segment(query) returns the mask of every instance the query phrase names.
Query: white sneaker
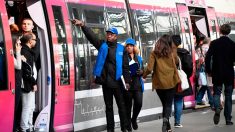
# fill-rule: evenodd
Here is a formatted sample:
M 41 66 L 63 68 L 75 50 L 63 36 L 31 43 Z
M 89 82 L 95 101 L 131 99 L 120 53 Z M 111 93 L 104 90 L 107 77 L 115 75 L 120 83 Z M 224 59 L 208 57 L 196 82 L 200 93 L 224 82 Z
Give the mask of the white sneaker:
M 174 124 L 174 127 L 177 128 L 182 128 L 184 126 L 180 124 L 175 123 L 177 124 Z

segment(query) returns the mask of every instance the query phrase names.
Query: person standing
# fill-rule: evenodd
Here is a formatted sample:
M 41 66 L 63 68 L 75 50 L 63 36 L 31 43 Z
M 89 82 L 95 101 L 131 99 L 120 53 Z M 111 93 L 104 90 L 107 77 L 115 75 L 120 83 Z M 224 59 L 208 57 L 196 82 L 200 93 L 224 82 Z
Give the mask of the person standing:
M 202 37 L 199 39 L 199 43 L 195 50 L 196 50 L 196 53 L 198 57 L 198 59 L 196 59 L 197 66 L 196 64 L 197 72 L 197 80 L 201 79 L 199 77 L 200 72 L 205 72 L 205 57 L 207 52 L 209 48 L 209 43 L 210 42 L 204 41 L 208 38 Z M 212 109 L 213 107 L 213 99 L 210 88 L 208 87 L 208 83 L 204 85 L 199 83 L 198 84 L 199 89 L 196 97 L 196 101 L 197 105 L 205 105 L 205 104 L 202 100 L 206 92 L 207 92 L 209 103 Z
M 216 125 L 219 123 L 220 119 L 220 111 L 221 113 L 220 104 L 220 98 L 222 90 L 223 84 L 225 87 L 224 91 L 225 97 L 224 113 L 226 124 L 227 125 L 233 125 L 231 113 L 232 113 L 232 97 L 234 81 L 234 71 L 233 67 L 235 60 L 235 43 L 227 36 L 230 34 L 231 30 L 231 26 L 229 24 L 225 24 L 220 27 L 220 31 L 221 37 L 211 42 L 209 49 L 207 53 L 205 61 L 206 65 L 206 72 L 210 75 L 212 76 L 212 80 L 214 93 L 214 102 L 215 112 L 213 120 L 214 120 L 214 124 Z
M 22 68 L 22 76 L 23 80 L 22 89 L 22 109 L 21 120 L 20 125 L 23 132 L 29 132 L 33 130 L 33 112 L 35 108 L 35 93 L 37 90 L 37 84 L 36 80 L 37 76 L 37 72 L 36 70 L 34 58 L 35 54 L 32 49 L 36 44 L 36 36 L 32 33 L 28 32 L 30 33 L 25 33 L 20 40 L 21 40 L 22 46 L 21 54 L 25 56 L 26 60 L 26 63 L 23 63 Z
M 143 66 L 142 57 L 138 55 L 139 50 L 137 49 L 135 40 L 130 38 L 128 38 L 125 43 L 126 43 L 126 49 L 129 55 L 128 57 L 129 63 L 129 65 L 131 65 L 134 67 L 135 64 L 138 65 L 138 70 L 136 69 L 132 68 L 134 69 L 131 74 L 131 79 L 130 88 L 129 90 L 125 92 L 125 101 L 127 112 L 127 116 L 129 120 L 132 124 L 132 128 L 135 130 L 137 130 L 138 129 L 137 118 L 141 110 L 142 106 L 143 99 L 144 85 L 141 75 L 143 74 Z M 133 110 L 132 117 L 131 116 L 131 110 L 133 106 Z M 137 70 L 135 74 L 135 72 L 134 70 Z M 130 67 L 131 69 L 131 66 Z
M 94 46 L 98 51 L 98 55 L 96 59 L 96 63 L 94 67 L 93 74 L 95 77 L 95 83 L 102 85 L 103 94 L 104 100 L 106 106 L 106 110 L 107 132 L 114 132 L 114 123 L 113 100 L 113 96 L 115 97 L 118 108 L 119 115 L 120 119 L 121 129 L 124 132 L 128 131 L 131 132 L 132 130 L 129 122 L 127 118 L 126 111 L 123 94 L 125 90 L 121 78 L 123 74 L 126 83 L 126 87 L 128 90 L 130 86 L 129 84 L 131 79 L 129 73 L 129 66 L 128 55 L 125 51 L 125 47 L 117 42 L 118 32 L 116 28 L 109 28 L 106 32 L 106 41 L 98 39 L 90 28 L 86 27 L 84 23 L 79 20 L 75 19 L 71 21 L 74 25 L 80 26 L 82 30 L 86 37 Z
M 189 79 L 191 77 L 193 70 L 193 66 L 192 57 L 189 52 L 185 49 L 183 48 L 179 48 L 179 47 L 181 44 L 181 39 L 179 35 L 173 35 L 172 38 L 172 40 L 175 46 L 178 47 L 177 50 L 178 57 L 180 58 L 182 66 L 182 70 L 186 73 L 188 80 L 189 84 L 190 87 L 187 89 L 181 92 L 176 93 L 174 97 L 174 114 L 175 122 L 174 127 L 179 128 L 184 126 L 181 123 L 181 118 L 183 107 L 183 97 L 188 96 L 193 94 L 193 91 L 190 80 Z
M 147 67 L 144 71 L 143 76 L 143 78 L 146 78 L 148 74 L 152 73 L 152 90 L 156 90 L 157 93 L 161 101 L 163 108 L 162 116 L 163 118 L 163 122 L 162 131 L 164 132 L 168 132 L 172 131 L 171 126 L 169 120 L 172 110 L 172 104 L 174 96 L 176 91 L 176 87 L 180 81 L 177 70 L 176 65 L 177 63 L 178 65 L 178 60 L 177 53 L 173 51 L 172 41 L 171 36 L 167 35 L 163 35 L 156 43 L 154 49 L 151 53 L 149 58 Z

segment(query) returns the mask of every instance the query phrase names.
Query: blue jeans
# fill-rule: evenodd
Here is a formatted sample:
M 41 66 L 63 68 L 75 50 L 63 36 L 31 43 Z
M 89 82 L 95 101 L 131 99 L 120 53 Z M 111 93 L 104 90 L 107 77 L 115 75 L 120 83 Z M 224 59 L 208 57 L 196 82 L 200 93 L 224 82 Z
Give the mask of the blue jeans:
M 208 99 L 209 99 L 209 103 L 211 106 L 212 108 L 213 104 L 213 97 L 210 90 L 208 86 L 201 86 L 201 87 L 198 92 L 196 99 L 197 104 L 198 103 L 202 103 L 202 98 L 203 98 L 206 91 L 207 91 Z
M 183 104 L 183 97 L 175 96 L 174 99 L 174 114 L 175 122 L 176 124 L 180 124 L 181 114 L 182 116 Z
M 224 113 L 224 114 L 226 121 L 231 121 L 232 115 L 231 117 L 232 107 L 232 100 L 233 86 L 231 85 L 225 85 L 225 92 L 224 90 L 225 98 Z M 220 109 L 220 98 L 222 91 L 222 85 L 214 85 L 214 105 L 215 109 Z

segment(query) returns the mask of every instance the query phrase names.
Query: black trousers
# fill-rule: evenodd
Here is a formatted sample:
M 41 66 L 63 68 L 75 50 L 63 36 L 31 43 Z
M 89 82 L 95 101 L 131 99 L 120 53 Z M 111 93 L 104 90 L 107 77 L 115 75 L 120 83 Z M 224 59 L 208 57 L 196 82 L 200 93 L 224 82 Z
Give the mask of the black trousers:
M 20 87 L 16 87 L 15 92 L 15 104 L 14 115 L 14 119 L 13 132 L 15 132 L 17 128 L 21 127 L 20 126 L 21 116 L 22 109 L 22 105 L 21 94 L 22 92 Z
M 118 107 L 118 111 L 120 119 L 121 129 L 121 130 L 128 129 L 128 130 L 131 129 L 130 123 L 127 119 L 126 113 L 126 109 L 124 101 L 123 92 L 121 88 L 113 88 L 107 87 L 103 85 L 103 94 L 104 100 L 106 107 L 106 116 L 107 126 L 107 130 L 114 130 L 115 124 L 114 120 L 113 103 L 113 96 L 115 97 L 116 103 Z
M 176 93 L 176 88 L 173 88 L 164 90 L 160 89 L 156 90 L 157 93 L 162 103 L 163 109 L 162 115 L 164 119 L 165 118 L 169 119 L 171 115 L 172 111 L 172 105 L 175 93 Z
M 125 94 L 125 101 L 127 112 L 127 117 L 130 123 L 130 121 L 136 121 L 138 116 L 140 112 L 142 107 L 143 97 L 143 93 L 142 91 L 134 90 L 129 90 L 131 91 L 126 91 Z M 131 118 L 131 112 L 133 106 L 133 113 Z M 134 105 L 133 103 L 134 101 Z

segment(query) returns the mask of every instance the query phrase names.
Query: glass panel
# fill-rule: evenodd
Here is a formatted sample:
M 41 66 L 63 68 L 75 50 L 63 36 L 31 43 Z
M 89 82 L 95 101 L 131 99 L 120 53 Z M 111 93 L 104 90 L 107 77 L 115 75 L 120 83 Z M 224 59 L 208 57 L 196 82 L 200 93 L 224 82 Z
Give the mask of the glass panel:
M 89 10 L 84 10 L 84 13 L 86 18 L 86 22 L 89 23 L 104 24 L 105 23 L 104 20 L 104 16 L 103 11 Z
M 115 27 L 117 28 L 119 33 L 118 37 L 118 41 L 121 43 L 122 43 L 126 40 L 128 36 L 127 29 L 127 25 L 125 17 L 126 13 L 124 12 L 119 13 L 115 12 L 108 12 L 107 15 L 108 15 L 108 19 L 110 27 Z
M 180 34 L 180 30 L 179 21 L 177 17 L 173 17 L 173 24 L 174 34 Z
M 0 14 L 0 90 L 6 90 L 7 88 L 7 75 L 6 60 L 6 56 L 4 38 L 3 30 L 3 26 L 1 16 Z
M 173 31 L 172 30 L 171 23 L 170 25 L 170 20 L 169 16 L 161 16 L 157 15 L 157 17 L 156 21 L 158 33 L 158 37 L 160 37 L 165 34 L 172 34 Z
M 232 19 L 230 23 L 231 28 L 231 32 L 230 32 L 229 36 L 235 43 L 235 19 Z
M 190 30 L 188 18 L 183 18 L 183 25 L 185 32 L 183 36 L 184 40 L 183 48 L 187 49 L 190 53 L 191 55 L 192 49 L 191 40 L 190 42 L 191 38 L 190 40 Z
M 75 60 L 76 80 L 75 84 L 76 86 L 76 91 L 83 90 L 98 88 L 100 86 L 93 83 L 92 84 L 92 80 L 93 74 L 92 76 L 93 67 L 95 63 L 96 57 L 98 54 L 98 50 L 91 44 L 89 42 L 86 38 L 81 29 L 71 25 L 73 30 L 72 32 L 73 42 Z M 73 3 L 69 3 L 68 6 L 70 15 L 72 18 L 76 18 L 82 20 L 83 16 L 83 12 L 85 14 L 86 26 L 88 26 L 95 34 L 95 36 L 102 40 L 105 39 L 105 29 L 103 13 L 105 12 L 101 11 L 101 7 L 82 5 L 75 4 Z M 87 16 L 92 14 L 82 9 L 91 9 L 88 11 L 90 11 L 96 14 L 97 15 L 89 16 Z M 95 17 L 93 16 L 99 16 L 99 20 Z
M 61 7 L 57 6 L 52 6 L 56 29 L 58 44 L 58 52 L 59 56 L 60 70 L 60 85 L 68 85 L 70 82 L 69 63 L 68 48 L 68 47 L 66 35 L 65 25 L 64 24 L 63 17 L 61 9 Z
M 144 14 L 140 13 L 142 14 L 137 14 L 137 19 L 139 27 L 140 36 L 141 42 L 142 51 L 143 63 L 145 65 L 147 65 L 147 61 L 150 54 L 152 50 L 156 40 L 156 34 L 154 32 L 154 28 L 152 16 L 151 12 L 144 12 Z
M 212 32 L 211 36 L 211 40 L 213 40 L 217 38 L 216 25 L 215 20 L 211 20 Z

